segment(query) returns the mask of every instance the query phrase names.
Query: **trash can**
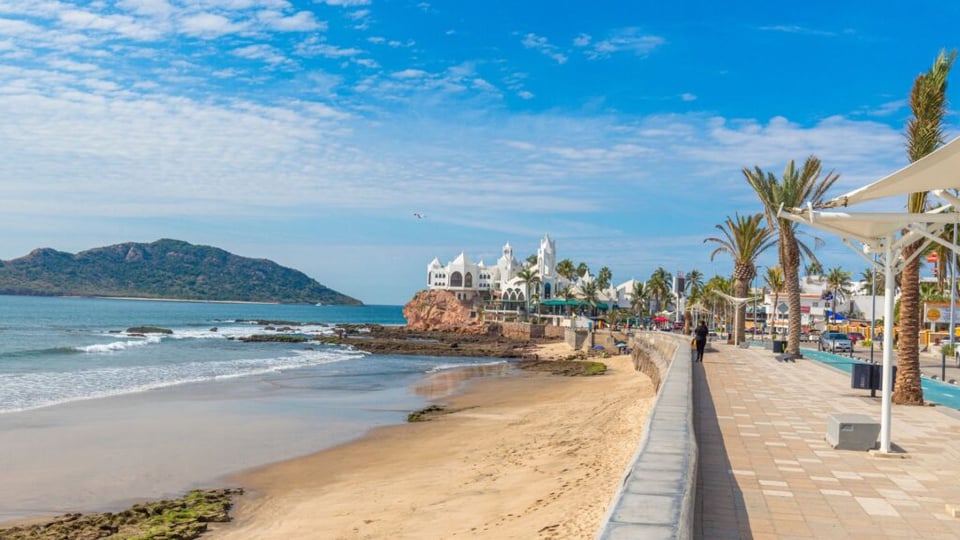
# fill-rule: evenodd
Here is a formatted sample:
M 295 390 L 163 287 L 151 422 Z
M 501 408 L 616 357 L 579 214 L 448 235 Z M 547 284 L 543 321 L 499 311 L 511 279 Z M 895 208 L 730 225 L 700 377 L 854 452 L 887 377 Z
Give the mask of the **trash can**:
M 787 340 L 773 340 L 773 353 L 781 353 L 785 352 L 787 344 Z

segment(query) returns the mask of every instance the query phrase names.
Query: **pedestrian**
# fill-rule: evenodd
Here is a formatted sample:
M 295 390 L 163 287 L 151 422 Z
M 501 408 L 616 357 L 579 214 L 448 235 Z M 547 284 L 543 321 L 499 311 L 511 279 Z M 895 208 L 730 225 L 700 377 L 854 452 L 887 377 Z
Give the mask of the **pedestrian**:
M 695 342 L 697 353 L 697 362 L 702 362 L 705 347 L 709 331 L 704 321 L 700 321 L 695 330 Z

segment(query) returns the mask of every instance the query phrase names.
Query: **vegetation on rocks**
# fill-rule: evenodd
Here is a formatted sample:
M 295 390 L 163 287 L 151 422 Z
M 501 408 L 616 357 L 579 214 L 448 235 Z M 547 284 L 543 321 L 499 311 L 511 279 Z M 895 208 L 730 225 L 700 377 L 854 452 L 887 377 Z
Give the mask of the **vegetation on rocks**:
M 42 524 L 0 529 L 0 540 L 60 540 L 64 539 L 91 540 L 101 539 L 122 540 L 191 540 L 206 532 L 209 523 L 230 521 L 229 512 L 232 505 L 232 498 L 243 493 L 242 489 L 192 490 L 181 498 L 136 505 L 119 513 L 82 514 L 76 513 L 64 515 Z
M 521 360 L 517 365 L 519 368 L 530 371 L 546 372 L 557 375 L 572 376 L 590 376 L 601 375 L 606 372 L 607 366 L 601 362 L 589 361 L 549 360 Z
M 436 405 L 431 405 L 420 410 L 409 413 L 407 417 L 407 422 L 413 423 L 414 422 L 418 422 L 427 421 L 437 416 L 445 411 L 443 407 Z
M 245 342 L 269 342 L 292 343 L 302 343 L 308 341 L 307 337 L 300 335 L 276 334 L 256 334 L 254 335 L 239 338 L 240 341 Z
M 129 328 L 125 331 L 129 334 L 162 334 L 169 335 L 174 334 L 172 330 L 164 328 L 149 326 L 138 326 Z
M 360 301 L 323 286 L 303 273 L 268 260 L 241 257 L 215 247 L 193 245 L 182 241 L 165 239 L 150 243 L 127 243 L 93 249 L 74 254 L 48 249 L 37 249 L 21 258 L 0 262 L 0 294 L 50 296 L 92 296 L 160 298 L 207 301 L 234 301 L 358 305 Z

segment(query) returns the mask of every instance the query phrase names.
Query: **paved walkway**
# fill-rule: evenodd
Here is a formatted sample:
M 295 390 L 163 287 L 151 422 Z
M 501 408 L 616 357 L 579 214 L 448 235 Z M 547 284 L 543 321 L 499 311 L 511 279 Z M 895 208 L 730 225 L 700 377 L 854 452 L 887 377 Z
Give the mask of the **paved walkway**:
M 778 363 L 771 351 L 753 347 L 745 350 L 719 343 L 694 370 L 694 387 L 700 462 L 696 525 L 697 538 L 709 539 L 732 538 L 761 539 L 824 538 L 877 539 L 891 538 L 960 539 L 960 518 L 948 515 L 946 505 L 960 507 L 960 413 L 940 407 L 893 406 L 892 443 L 905 453 L 898 457 L 834 449 L 824 440 L 828 415 L 837 412 L 866 414 L 880 421 L 880 398 L 869 398 L 869 391 L 850 389 L 850 376 L 811 360 Z

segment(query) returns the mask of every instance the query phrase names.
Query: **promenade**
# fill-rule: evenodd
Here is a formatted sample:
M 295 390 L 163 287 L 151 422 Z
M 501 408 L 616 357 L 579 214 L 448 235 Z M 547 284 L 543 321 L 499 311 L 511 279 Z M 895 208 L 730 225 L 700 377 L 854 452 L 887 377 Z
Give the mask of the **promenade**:
M 960 413 L 943 407 L 893 407 L 891 432 L 893 447 L 902 453 L 891 455 L 833 449 L 825 440 L 827 417 L 833 413 L 860 413 L 880 420 L 880 398 L 869 398 L 869 391 L 850 389 L 850 375 L 808 359 L 779 363 L 771 351 L 757 347 L 742 349 L 727 344 L 717 344 L 694 369 L 694 396 L 700 460 L 695 528 L 696 538 L 710 539 L 733 538 L 758 539 L 828 538 L 871 539 L 899 538 L 960 539 L 960 518 L 948 514 L 947 505 L 960 509 Z

